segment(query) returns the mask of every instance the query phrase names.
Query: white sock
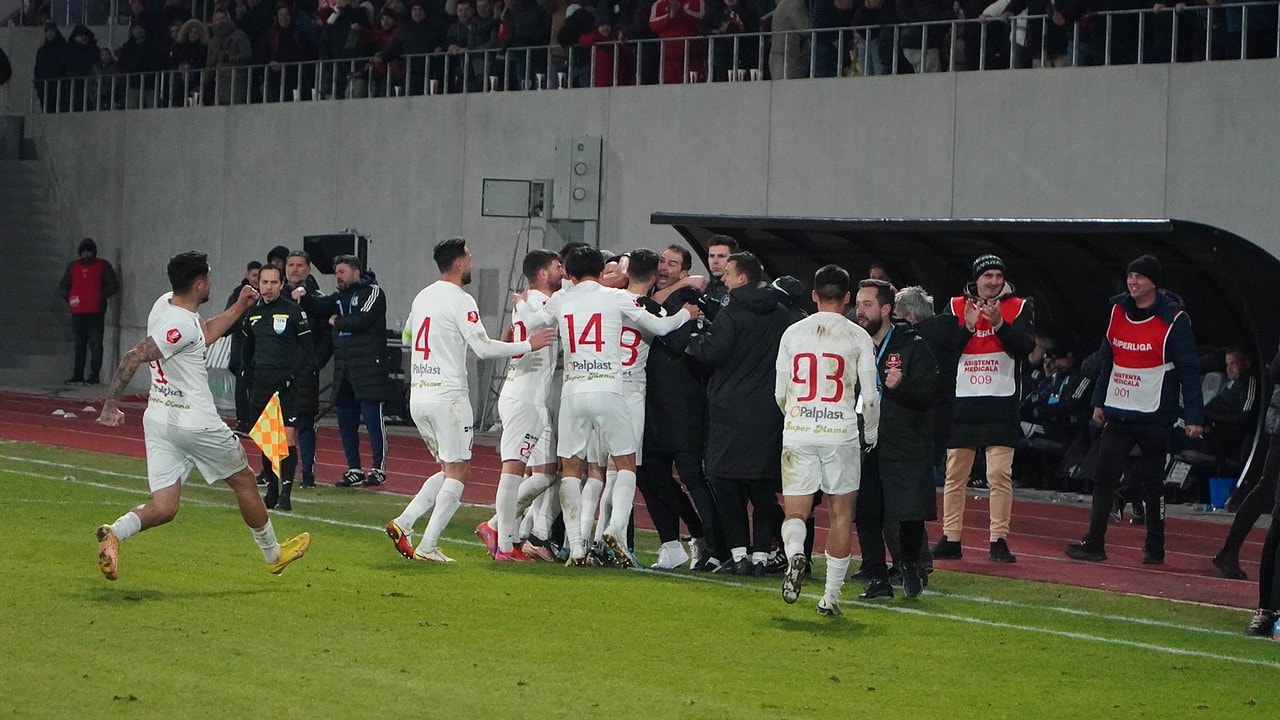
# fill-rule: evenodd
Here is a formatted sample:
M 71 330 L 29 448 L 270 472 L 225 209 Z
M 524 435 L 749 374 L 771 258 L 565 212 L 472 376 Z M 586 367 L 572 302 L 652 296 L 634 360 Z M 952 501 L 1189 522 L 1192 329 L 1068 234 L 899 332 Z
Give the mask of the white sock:
M 448 478 L 444 480 L 436 497 L 435 507 L 417 549 L 419 553 L 425 554 L 437 548 L 441 536 L 461 503 L 461 497 L 464 487 L 463 483 L 455 479 Z
M 764 564 L 767 562 L 769 554 L 766 552 L 753 552 L 751 560 L 752 564 Z
M 786 555 L 788 559 L 796 555 L 802 555 L 804 551 L 804 544 L 807 533 L 805 521 L 797 518 L 792 518 L 784 521 L 781 527 L 781 534 L 783 541 Z
M 118 540 L 122 542 L 132 536 L 142 531 L 142 524 L 140 519 L 132 510 L 119 518 L 111 526 L 111 527 Z
M 251 532 L 256 543 L 262 552 L 264 559 L 268 564 L 277 562 L 280 558 L 280 547 L 271 522 L 268 518 L 267 522 L 263 527 L 255 529 L 251 528 Z
M 600 500 L 594 536 L 594 541 L 602 543 L 604 534 L 611 524 L 613 506 L 612 495 L 616 480 L 616 471 L 606 471 L 606 478 Z
M 731 549 L 731 556 L 733 561 L 736 562 L 745 559 L 747 556 L 747 551 L 745 547 L 735 547 Z
M 522 476 L 511 474 L 501 474 L 495 500 L 497 522 L 495 526 L 498 537 L 498 547 L 500 552 L 511 552 L 515 543 L 517 534 L 517 503 L 519 490 L 522 480 Z
M 560 512 L 560 497 L 561 489 L 559 483 L 553 483 L 543 494 L 537 506 L 537 511 L 534 517 L 532 533 L 540 539 L 545 540 L 549 539 L 552 525 L 556 517 Z
M 579 536 L 583 538 L 594 537 L 592 529 L 597 516 L 604 485 L 602 481 L 588 477 L 585 482 L 581 495 L 581 502 L 579 518 Z
M 406 532 L 411 532 L 415 523 L 429 512 L 436 503 L 439 491 L 445 480 L 444 474 L 441 470 L 423 482 L 420 489 L 394 522 Z
M 850 555 L 843 558 L 836 558 L 826 555 L 826 575 L 825 594 L 835 599 L 839 599 L 843 587 L 850 563 Z
M 560 505 L 565 527 L 566 541 L 570 543 L 576 542 L 581 545 L 583 537 L 579 521 L 582 499 L 582 479 L 566 477 L 560 480 Z
M 533 504 L 553 483 L 552 475 L 545 473 L 533 473 L 522 481 L 519 486 L 517 500 L 517 515 L 525 514 Z
M 636 490 L 636 472 L 628 470 L 619 470 L 612 489 L 612 506 L 610 518 L 610 531 L 619 537 L 624 537 L 630 521 Z

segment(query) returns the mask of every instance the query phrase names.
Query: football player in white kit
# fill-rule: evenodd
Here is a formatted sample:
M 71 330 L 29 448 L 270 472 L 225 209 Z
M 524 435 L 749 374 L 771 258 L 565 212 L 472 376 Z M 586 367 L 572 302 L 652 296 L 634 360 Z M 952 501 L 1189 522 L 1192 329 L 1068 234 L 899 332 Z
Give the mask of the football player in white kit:
M 438 243 L 432 252 L 442 278 L 417 293 L 403 332 L 404 342 L 412 350 L 410 412 L 421 435 L 442 470 L 426 480 L 402 513 L 385 527 L 397 551 L 407 559 L 442 562 L 454 562 L 438 548 L 439 539 L 460 504 L 465 482 L 469 479 L 473 426 L 473 413 L 469 395 L 466 360 L 468 347 L 482 359 L 505 357 L 541 350 L 554 340 L 554 332 L 534 332 L 527 341 L 506 343 L 489 337 L 480 320 L 477 304 L 462 288 L 471 282 L 472 256 L 463 238 L 452 238 Z M 412 526 L 429 512 L 433 513 L 415 551 L 411 543 Z
M 167 272 L 172 290 L 155 301 L 148 318 L 147 337 L 125 354 L 110 385 L 98 422 L 109 427 L 119 427 L 126 419 L 117 402 L 140 366 L 147 362 L 152 373 L 148 405 L 143 418 L 151 499 L 96 531 L 99 544 L 98 566 L 109 581 L 118 579 L 119 543 L 142 531 L 171 521 L 179 509 L 182 485 L 193 468 L 198 469 L 208 484 L 224 479 L 233 490 L 242 516 L 248 525 L 270 572 L 278 574 L 307 551 L 311 536 L 304 532 L 281 545 L 277 540 L 241 443 L 218 414 L 210 389 L 205 361 L 207 346 L 223 336 L 258 297 L 256 289 L 246 285 L 233 305 L 206 323 L 196 309 L 210 298 L 211 282 L 207 255 L 193 251 L 174 256 L 168 263 Z
M 636 488 L 635 462 L 636 438 L 623 398 L 622 376 L 622 326 L 624 317 L 654 335 L 665 335 L 697 315 L 697 307 L 689 305 L 671 317 L 660 318 L 650 314 L 625 292 L 602 287 L 598 280 L 604 268 L 604 257 L 595 248 L 579 247 L 570 252 L 564 263 L 566 273 L 575 285 L 556 294 L 541 310 L 534 309 L 523 299 L 516 307 L 537 325 L 558 324 L 564 359 L 563 385 L 557 437 L 557 452 L 562 465 L 561 503 L 570 551 L 569 564 L 578 565 L 585 563 L 586 549 L 579 522 L 582 476 L 590 433 L 595 429 L 618 471 L 613 497 L 613 518 L 629 518 Z M 603 538 L 623 567 L 635 564 L 626 546 L 626 523 L 610 525 Z
M 553 560 L 554 556 L 548 548 L 528 541 L 521 547 L 516 547 L 519 533 L 518 518 L 552 484 L 556 472 L 549 404 L 550 394 L 554 379 L 558 349 L 554 342 L 546 348 L 513 357 L 499 397 L 498 410 L 502 426 L 500 449 L 502 471 L 495 500 L 495 516 L 477 526 L 476 533 L 497 561 Z M 564 274 L 559 254 L 545 249 L 533 249 L 523 260 L 523 273 L 527 282 L 526 298 L 529 306 L 541 309 L 561 286 Z M 529 325 L 519 310 L 513 312 L 510 330 L 513 340 L 525 340 L 529 335 Z M 532 467 L 530 478 L 525 479 L 525 470 Z
M 785 517 L 781 531 L 789 563 L 783 585 L 783 601 L 794 604 L 801 591 L 801 580 L 807 564 L 804 552 L 807 519 L 816 491 L 822 491 L 828 504 L 830 526 L 826 549 L 826 587 L 817 609 L 823 615 L 840 615 L 840 594 L 848 569 L 852 544 L 852 519 L 860 481 L 863 450 L 876 445 L 880 410 L 874 343 L 867 331 L 841 314 L 851 298 L 849 273 L 836 265 L 828 265 L 816 271 L 812 296 L 818 312 L 790 326 L 782 336 L 776 363 L 775 397 L 784 415 L 783 451 L 781 462 Z M 859 439 L 859 400 L 863 422 L 862 435 Z

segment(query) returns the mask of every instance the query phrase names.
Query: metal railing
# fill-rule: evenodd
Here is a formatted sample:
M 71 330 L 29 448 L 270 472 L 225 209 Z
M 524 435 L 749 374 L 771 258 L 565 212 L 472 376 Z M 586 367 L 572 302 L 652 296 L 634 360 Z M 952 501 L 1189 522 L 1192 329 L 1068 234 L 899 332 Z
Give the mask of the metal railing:
M 1058 14 L 973 19 L 600 43 L 592 46 L 483 49 L 405 56 L 389 61 L 374 57 L 89 76 L 35 81 L 30 107 L 49 113 L 510 91 L 766 80 L 947 71 L 1179 62 L 1280 56 L 1280 32 L 1276 26 L 1276 1 L 1214 7 L 1092 13 L 1070 24 Z

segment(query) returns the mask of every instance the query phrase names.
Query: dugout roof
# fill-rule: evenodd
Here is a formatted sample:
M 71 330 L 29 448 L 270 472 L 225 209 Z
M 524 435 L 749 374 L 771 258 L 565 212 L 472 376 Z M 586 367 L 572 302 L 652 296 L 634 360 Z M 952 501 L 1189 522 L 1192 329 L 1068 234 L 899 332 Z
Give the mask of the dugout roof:
M 996 253 L 1006 262 L 1007 277 L 1021 295 L 1035 298 L 1037 330 L 1053 337 L 1073 341 L 1087 354 L 1104 333 L 1108 317 L 1106 298 L 1123 291 L 1126 264 L 1140 255 L 1151 252 L 1163 262 L 1163 285 L 1184 297 L 1199 344 L 1217 346 L 1240 345 L 1254 354 L 1259 370 L 1274 355 L 1280 335 L 1280 308 L 1273 283 L 1280 282 L 1280 259 L 1243 237 L 1209 225 L 1174 219 L 850 219 L 815 217 L 776 217 L 653 213 L 651 223 L 674 226 L 705 263 L 708 237 L 718 233 L 728 234 L 761 259 L 769 276 L 793 275 L 809 286 L 815 270 L 828 262 L 842 265 L 856 278 L 864 276 L 871 260 L 883 260 L 898 287 L 921 284 L 933 295 L 939 308 L 969 280 L 972 260 L 985 253 Z

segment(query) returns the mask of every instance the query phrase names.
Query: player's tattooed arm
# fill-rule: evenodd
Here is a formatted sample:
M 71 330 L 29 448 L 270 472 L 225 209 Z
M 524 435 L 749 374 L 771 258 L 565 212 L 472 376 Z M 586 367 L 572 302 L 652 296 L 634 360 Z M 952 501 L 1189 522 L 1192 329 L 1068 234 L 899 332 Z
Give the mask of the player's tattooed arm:
M 107 392 L 106 400 L 98 419 L 99 423 L 112 427 L 121 425 L 125 417 L 117 406 L 119 399 L 141 365 L 163 359 L 162 353 L 151 336 L 147 336 L 124 355 L 115 373 Z

